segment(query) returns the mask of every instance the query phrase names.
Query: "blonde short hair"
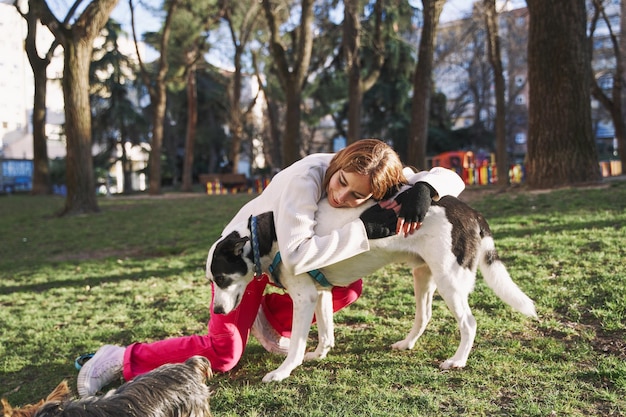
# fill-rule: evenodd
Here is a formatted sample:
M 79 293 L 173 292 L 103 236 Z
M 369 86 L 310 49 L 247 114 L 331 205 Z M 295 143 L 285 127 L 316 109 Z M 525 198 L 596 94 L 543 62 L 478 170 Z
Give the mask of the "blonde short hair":
M 408 183 L 402 171 L 403 165 L 397 153 L 389 145 L 378 139 L 362 139 L 349 145 L 335 154 L 325 174 L 323 185 L 326 190 L 332 176 L 339 170 L 364 175 L 369 175 L 373 199 L 382 200 L 388 192 L 400 185 Z

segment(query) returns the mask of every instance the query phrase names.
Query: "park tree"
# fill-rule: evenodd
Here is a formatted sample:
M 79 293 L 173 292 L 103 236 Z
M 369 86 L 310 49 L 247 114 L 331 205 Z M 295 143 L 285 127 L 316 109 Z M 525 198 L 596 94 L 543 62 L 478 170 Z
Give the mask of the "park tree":
M 242 103 L 243 61 L 244 55 L 258 30 L 261 22 L 260 15 L 260 6 L 258 1 L 223 0 L 223 17 L 227 24 L 229 31 L 233 49 L 233 62 L 234 70 L 230 87 L 229 96 L 230 111 L 229 124 L 231 136 L 231 145 L 228 157 L 233 166 L 233 170 L 237 173 L 244 131 L 244 122 L 252 110 L 258 98 L 258 94 L 246 103 Z
M 148 43 L 156 47 L 159 52 L 158 58 L 151 68 L 144 62 L 139 50 L 139 45 L 136 32 L 134 7 L 133 0 L 129 0 L 132 31 L 142 80 L 148 90 L 152 112 L 151 150 L 149 160 L 149 195 L 161 195 L 161 185 L 162 171 L 161 162 L 165 115 L 167 103 L 167 79 L 169 67 L 168 57 L 169 47 L 169 42 L 174 14 L 182 0 L 169 0 L 164 5 L 166 12 L 165 20 L 159 33 L 150 33 L 146 35 Z
M 188 192 L 192 191 L 193 179 L 193 167 L 195 142 L 197 129 L 198 117 L 198 104 L 197 81 L 197 63 L 192 53 L 188 53 L 189 65 L 186 71 L 187 76 L 186 79 L 187 113 L 187 122 L 185 140 L 183 167 L 181 190 Z
M 99 211 L 97 200 L 92 156 L 91 119 L 89 100 L 89 66 L 91 61 L 94 41 L 100 34 L 118 0 L 91 0 L 79 15 L 77 11 L 82 2 L 78 0 L 71 6 L 67 16 L 72 16 L 73 24 L 69 23 L 70 19 L 58 20 L 48 6 L 45 0 L 31 0 L 30 5 L 64 49 L 64 64 L 62 84 L 65 108 L 65 128 L 67 144 L 66 169 L 67 197 L 61 215 L 70 214 L 93 213 Z
M 498 173 L 497 182 L 500 187 L 505 187 L 508 183 L 508 160 L 506 134 L 506 115 L 505 82 L 503 72 L 503 66 L 501 56 L 501 46 L 498 21 L 498 15 L 495 0 L 484 0 L 485 23 L 487 36 L 489 62 L 490 62 L 493 73 L 495 92 L 496 109 L 495 122 L 496 150 L 497 171 Z
M 133 79 L 135 75 L 135 67 L 132 60 L 121 52 L 119 46 L 119 38 L 123 33 L 120 24 L 110 18 L 103 31 L 103 43 L 95 48 L 92 62 L 90 66 L 90 74 L 93 141 L 100 143 L 106 149 L 102 158 L 103 167 L 108 172 L 109 166 L 117 161 L 121 162 L 123 177 L 122 189 L 125 194 L 132 192 L 132 180 L 133 164 L 127 153 L 127 144 L 136 145 L 146 140 L 146 133 L 147 123 L 137 103 L 130 99 L 130 92 L 138 89 Z
M 407 154 L 407 139 L 410 123 L 410 114 L 412 98 L 412 79 L 416 62 L 414 45 L 405 41 L 404 35 L 386 37 L 385 54 L 385 61 L 375 85 L 363 95 L 362 114 L 362 124 L 361 129 L 363 137 L 378 137 L 390 141 L 394 148 L 399 154 L 403 161 L 408 161 Z M 395 19 L 392 25 L 401 27 Z M 404 10 L 404 14 L 411 15 L 408 11 Z
M 376 0 L 373 6 L 371 18 L 366 20 L 373 23 L 370 31 L 364 32 L 361 24 L 363 5 L 360 0 L 344 0 L 343 38 L 343 50 L 348 82 L 347 142 L 351 143 L 361 139 L 361 110 L 363 94 L 371 88 L 377 80 L 384 62 L 385 52 L 382 32 L 383 6 L 383 0 Z M 369 59 L 364 59 L 361 49 L 361 38 L 363 33 L 369 33 L 372 39 Z M 369 67 L 365 67 L 369 63 Z
M 313 0 L 300 0 L 299 24 L 289 29 L 289 33 L 282 32 L 285 22 L 291 17 L 292 7 L 285 7 L 282 0 L 262 0 L 263 9 L 270 32 L 269 48 L 280 84 L 285 96 L 286 105 L 285 128 L 282 137 L 282 166 L 290 165 L 301 157 L 299 150 L 300 144 L 300 130 L 302 93 L 308 72 L 313 42 Z
M 413 77 L 413 96 L 410 127 L 408 138 L 408 158 L 407 163 L 421 169 L 426 169 L 426 152 L 430 106 L 430 100 L 432 92 L 432 77 L 434 48 L 438 23 L 445 0 L 422 0 L 423 8 L 423 20 L 418 53 L 418 60 Z
M 272 79 L 262 72 L 259 55 L 256 51 L 252 51 L 252 59 L 254 74 L 260 89 L 265 99 L 266 109 L 266 115 L 262 133 L 263 143 L 263 155 L 267 165 L 273 169 L 282 167 L 282 162 L 281 138 L 282 132 L 280 126 L 280 116 L 279 105 L 276 98 L 280 87 L 270 82 Z M 269 65 L 264 66 L 266 69 Z
M 624 54 L 626 47 L 626 36 L 615 29 L 606 9 L 607 0 L 592 0 L 592 16 L 589 31 L 589 49 L 594 55 L 594 38 L 599 22 L 604 24 L 608 32 L 608 39 L 611 46 L 608 52 L 608 56 L 599 56 L 598 62 L 614 62 L 614 69 L 607 71 L 605 67 L 592 77 L 592 94 L 610 114 L 614 129 L 614 134 L 617 141 L 620 159 L 623 169 L 626 169 L 626 122 L 624 118 L 623 98 L 624 80 L 626 69 Z M 612 81 L 610 95 L 602 89 L 599 83 L 599 77 L 611 77 Z M 621 2 L 621 7 L 626 9 L 626 2 Z M 622 12 L 621 19 L 626 19 Z M 598 54 L 604 52 L 600 50 Z
M 186 125 L 181 189 L 188 192 L 192 191 L 193 179 L 193 171 L 198 119 L 198 102 L 197 79 L 198 70 L 206 66 L 204 58 L 210 47 L 208 40 L 208 31 L 217 24 L 222 14 L 221 7 L 213 0 L 183 0 L 173 17 L 171 27 L 171 35 L 168 48 L 171 73 L 169 84 L 171 90 L 185 89 L 187 109 L 185 116 L 186 120 Z M 172 165 L 176 167 L 177 145 L 173 144 L 173 149 L 168 150 L 173 157 Z
M 529 129 L 527 163 L 527 184 L 532 188 L 548 188 L 601 180 L 597 152 L 592 134 L 590 101 L 591 77 L 590 53 L 586 39 L 587 16 L 584 0 L 561 1 L 527 0 L 529 15 L 528 66 L 529 94 Z M 567 2 L 567 13 L 563 12 Z
M 47 86 L 48 79 L 47 74 L 47 69 L 55 52 L 60 44 L 56 38 L 41 57 L 36 44 L 39 19 L 35 12 L 34 8 L 26 4 L 27 10 L 22 10 L 23 2 L 16 1 L 14 4 L 19 14 L 23 17 L 27 24 L 27 32 L 24 44 L 29 63 L 33 72 L 34 90 L 32 119 L 33 131 L 33 184 L 31 193 L 35 195 L 48 194 L 52 192 L 47 146 L 47 138 L 45 130 L 47 107 L 46 109 Z

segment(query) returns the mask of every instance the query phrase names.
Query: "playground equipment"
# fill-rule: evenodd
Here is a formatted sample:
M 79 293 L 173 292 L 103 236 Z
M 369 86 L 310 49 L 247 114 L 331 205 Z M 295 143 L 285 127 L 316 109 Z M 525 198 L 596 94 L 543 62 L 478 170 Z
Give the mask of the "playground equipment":
M 472 151 L 449 151 L 437 155 L 432 158 L 432 167 L 438 166 L 448 168 L 453 170 L 459 174 L 466 184 L 471 185 L 477 184 L 482 185 L 492 184 L 497 182 L 497 170 L 494 153 L 486 157 L 479 160 Z M 519 181 L 515 182 L 522 182 L 520 177 Z M 513 177 L 510 181 L 513 182 Z
M 451 169 L 457 172 L 467 185 L 482 185 L 493 184 L 497 182 L 497 169 L 494 153 L 482 159 L 476 157 L 472 151 L 450 151 L 439 154 L 432 158 L 431 167 L 439 166 Z M 612 160 L 610 161 L 599 161 L 599 167 L 603 177 L 617 176 L 623 173 L 620 160 Z M 509 166 L 508 174 L 510 184 L 520 184 L 524 182 L 526 177 L 526 165 L 517 163 Z

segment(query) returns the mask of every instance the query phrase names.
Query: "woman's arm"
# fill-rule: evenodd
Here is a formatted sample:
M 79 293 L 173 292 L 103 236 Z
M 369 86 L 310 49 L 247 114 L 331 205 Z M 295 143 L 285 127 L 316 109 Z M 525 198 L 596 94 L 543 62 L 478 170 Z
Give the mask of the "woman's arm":
M 321 236 L 315 235 L 314 229 L 316 224 L 315 217 L 319 201 L 323 194 L 321 190 L 321 184 L 316 176 L 306 173 L 293 176 L 284 189 L 274 213 L 276 230 L 279 248 L 285 266 L 296 274 L 305 273 L 346 259 L 368 250 L 369 245 L 365 228 L 362 221 L 357 219 L 348 223 L 341 228 L 333 231 L 327 235 Z
M 437 193 L 433 198 L 435 201 L 444 196 L 449 195 L 457 197 L 465 188 L 465 184 L 461 177 L 455 172 L 449 169 L 441 167 L 435 167 L 428 171 L 422 171 L 411 175 L 407 175 L 407 179 L 412 185 L 418 182 L 425 182 L 431 186 Z

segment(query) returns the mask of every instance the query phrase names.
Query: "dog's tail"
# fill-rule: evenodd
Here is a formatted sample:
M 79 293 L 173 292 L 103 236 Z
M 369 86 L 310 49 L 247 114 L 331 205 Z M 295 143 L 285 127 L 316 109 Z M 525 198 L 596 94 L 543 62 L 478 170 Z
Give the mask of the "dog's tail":
M 530 317 L 537 317 L 534 302 L 515 284 L 502 261 L 498 257 L 494 242 L 491 236 L 484 236 L 481 241 L 481 248 L 478 263 L 481 272 L 488 286 L 494 291 L 497 296 L 514 309 Z

